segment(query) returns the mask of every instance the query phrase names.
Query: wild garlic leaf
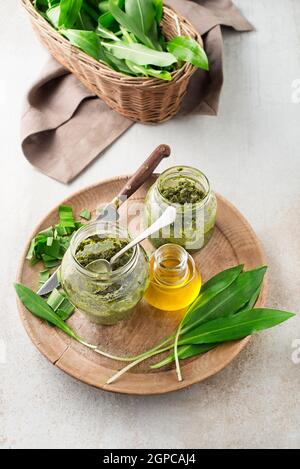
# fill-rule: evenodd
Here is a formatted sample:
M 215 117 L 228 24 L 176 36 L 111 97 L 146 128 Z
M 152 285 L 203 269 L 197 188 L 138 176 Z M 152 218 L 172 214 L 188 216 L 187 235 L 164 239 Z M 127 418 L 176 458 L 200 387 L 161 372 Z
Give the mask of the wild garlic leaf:
M 187 326 L 191 326 L 195 321 L 198 322 L 199 318 L 199 311 L 202 311 L 205 305 L 215 297 L 231 285 L 238 277 L 241 273 L 243 269 L 243 265 L 238 265 L 238 266 L 224 270 L 213 277 L 209 280 L 203 285 L 199 295 L 193 303 L 189 308 L 182 322 L 183 327 Z
M 235 267 L 227 269 L 217 274 L 204 284 L 198 297 L 187 311 L 177 330 L 176 339 L 174 343 L 174 354 L 172 355 L 175 360 L 175 350 L 179 358 L 178 338 L 182 335 L 184 330 L 188 330 L 196 326 L 196 325 L 206 321 L 209 314 L 205 308 L 205 305 L 210 305 L 214 308 L 213 298 L 219 295 L 220 293 L 229 288 L 238 277 L 243 269 L 243 265 L 239 265 Z M 224 310 L 223 314 L 227 314 L 227 310 Z
M 219 293 L 226 288 L 242 273 L 244 266 L 245 265 L 242 264 L 229 268 L 217 274 L 211 278 L 202 286 L 199 298 L 201 298 L 201 294 L 205 292 Z M 195 304 L 197 300 L 193 303 Z
M 124 60 L 116 58 L 115 56 L 108 51 L 105 51 L 106 56 L 108 61 L 109 61 L 110 66 L 115 70 L 121 73 L 128 75 L 135 75 L 135 74 L 128 66 Z
M 60 10 L 60 6 L 58 5 L 47 10 L 46 15 L 47 18 L 53 26 L 57 29 L 58 29 L 59 25 Z
M 41 12 L 45 13 L 49 7 L 49 5 L 48 0 L 34 0 L 34 7 L 40 12 Z
M 162 46 L 161 40 L 161 36 L 162 37 L 156 21 L 154 21 L 151 28 L 150 29 L 147 34 L 150 39 L 156 50 L 162 51 L 164 50 Z
M 108 4 L 109 4 L 108 0 L 103 0 L 105 1 L 100 1 L 98 5 L 98 7 L 101 13 L 105 13 L 105 12 L 109 11 L 109 7 Z
M 126 29 L 130 32 L 134 34 L 144 45 L 149 47 L 154 48 L 153 44 L 149 37 L 142 31 L 136 23 L 130 16 L 120 9 L 116 1 L 117 0 L 109 0 L 109 8 L 110 12 L 117 22 Z
M 221 272 L 211 279 L 203 286 L 199 296 L 189 308 L 177 329 L 174 344 L 174 357 L 179 381 L 182 379 L 181 375 L 178 351 L 178 341 L 183 332 L 192 328 L 202 320 L 203 311 L 205 311 L 204 306 L 216 296 L 230 286 L 239 275 L 243 268 L 243 264 Z M 225 312 L 223 312 L 224 316 Z
M 60 3 L 60 8 L 59 27 L 69 28 L 73 27 L 77 19 L 81 9 L 83 0 L 61 0 Z
M 256 304 L 260 294 L 262 287 L 262 283 L 253 294 L 249 300 L 244 307 L 243 307 L 238 311 L 234 314 L 238 314 L 241 312 L 248 310 L 253 309 Z
M 198 67 L 207 71 L 209 70 L 208 59 L 206 54 L 204 50 L 197 41 L 189 37 L 183 36 L 178 36 L 167 42 L 167 50 L 173 54 L 178 60 L 190 63 L 197 67 Z
M 117 42 L 121 40 L 113 33 L 113 32 L 106 28 L 99 22 L 95 32 L 101 37 L 105 39 L 106 39 Z
M 138 65 L 130 61 L 126 61 L 126 62 L 128 66 L 132 71 L 133 72 L 138 75 L 143 75 L 147 77 L 153 77 L 167 81 L 171 81 L 172 80 L 172 76 L 168 71 L 162 70 L 158 70 L 151 67 L 144 67 L 140 65 Z
M 93 31 L 84 31 L 78 30 L 71 29 L 67 30 L 61 30 L 61 32 L 73 45 L 77 47 L 90 56 L 108 66 L 114 68 L 113 64 L 110 61 L 105 49 L 101 45 L 99 36 Z
M 147 34 L 152 26 L 155 20 L 155 16 L 156 12 L 152 0 L 125 0 L 125 10 L 127 14 L 136 24 L 143 33 Z
M 27 309 L 33 314 L 41 319 L 45 320 L 57 327 L 63 331 L 68 335 L 73 338 L 77 340 L 79 339 L 76 333 L 54 312 L 44 299 L 43 299 L 29 288 L 21 284 L 15 284 L 15 289 L 20 300 Z
M 163 0 L 152 0 L 153 3 L 155 8 L 155 17 L 158 24 L 161 22 L 163 15 Z
M 178 347 L 178 357 L 183 360 L 184 359 L 192 358 L 192 357 L 201 355 L 208 352 L 209 351 L 216 347 L 218 344 L 214 343 L 216 344 L 207 344 L 191 345 L 189 344 Z M 173 362 L 175 358 L 174 353 L 172 353 L 163 360 L 155 364 L 150 367 L 152 369 L 158 369 L 164 366 Z
M 94 31 L 96 22 L 93 19 L 84 9 L 82 9 L 78 16 L 78 18 L 74 26 L 74 29 L 79 29 L 89 31 Z M 98 17 L 97 20 L 98 22 Z
M 73 45 L 77 47 L 89 55 L 99 61 L 101 57 L 101 47 L 99 39 L 96 33 L 92 31 L 86 31 L 71 29 L 64 29 L 60 31 L 71 43 Z
M 221 317 L 232 315 L 243 307 L 257 290 L 262 283 L 266 271 L 266 267 L 260 267 L 260 268 L 241 273 L 230 285 L 219 293 L 211 297 L 208 301 L 203 304 L 198 304 L 193 308 L 190 309 L 188 314 L 185 316 L 182 331 L 182 335 L 187 330 L 193 329 L 201 324 L 215 319 Z
M 282 313 L 277 311 L 264 309 L 257 309 L 255 310 L 247 310 L 247 315 L 251 320 L 250 329 L 248 323 L 246 327 L 246 315 L 239 321 L 237 321 L 234 327 L 234 322 L 227 318 L 226 323 L 231 326 L 229 338 L 225 338 L 225 330 L 223 326 L 223 332 L 220 330 L 213 336 L 215 341 L 214 343 L 185 344 L 178 347 L 178 357 L 181 359 L 191 358 L 206 353 L 216 347 L 218 343 L 228 340 L 232 340 L 236 338 L 242 338 L 255 332 L 277 325 L 295 315 L 291 313 L 282 312 L 285 313 L 282 315 L 277 313 Z M 157 369 L 175 361 L 174 352 L 161 361 L 150 367 L 153 369 Z M 207 325 L 206 330 L 214 330 L 217 323 L 216 320 L 204 324 Z M 181 342 L 189 342 L 188 338 L 189 334 L 186 335 Z M 191 330 L 190 335 L 194 334 L 196 332 Z M 253 313 L 255 314 L 258 320 L 254 318 Z M 199 327 L 198 331 L 201 332 Z M 237 328 L 241 327 L 240 330 Z M 225 322 L 223 322 L 224 327 Z
M 82 9 L 86 14 L 88 14 L 91 19 L 96 23 L 98 22 L 99 14 L 98 5 L 94 5 L 94 6 L 87 2 L 87 0 L 83 0 Z
M 118 25 L 114 17 L 111 13 L 109 7 L 109 0 L 102 2 L 99 3 L 98 7 L 101 13 L 102 13 L 100 17 L 98 19 L 99 24 L 110 30 L 115 31 L 117 25 Z M 125 0 L 118 0 L 117 3 L 120 9 L 123 9 L 125 4 Z
M 295 314 L 289 312 L 264 308 L 260 308 L 242 312 L 233 316 L 228 317 L 224 317 L 210 321 L 186 333 L 180 340 L 180 345 L 187 344 L 204 344 L 216 342 L 218 343 L 228 341 L 241 339 L 260 331 L 276 326 L 289 319 L 295 316 Z
M 115 19 L 110 12 L 111 11 L 109 11 L 104 13 L 99 17 L 98 21 L 102 26 L 108 29 L 110 29 L 112 28 L 114 23 L 115 23 Z
M 169 66 L 178 61 L 176 59 L 172 54 L 165 52 L 158 51 L 151 49 L 147 47 L 142 44 L 133 43 L 129 44 L 121 41 L 117 43 L 106 43 L 102 42 L 101 44 L 105 47 L 116 57 L 122 59 L 129 60 L 139 65 L 155 65 L 161 67 Z

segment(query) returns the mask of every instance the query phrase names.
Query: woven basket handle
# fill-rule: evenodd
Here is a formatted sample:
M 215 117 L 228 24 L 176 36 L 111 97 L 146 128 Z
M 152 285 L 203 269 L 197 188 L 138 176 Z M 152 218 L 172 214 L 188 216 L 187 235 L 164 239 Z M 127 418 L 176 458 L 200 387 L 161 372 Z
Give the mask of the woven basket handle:
M 142 165 L 135 173 L 130 179 L 126 185 L 118 195 L 116 199 L 121 199 L 128 198 L 138 190 L 142 185 L 152 174 L 163 158 L 169 157 L 171 153 L 171 150 L 169 146 L 164 144 L 161 144 L 155 149 Z

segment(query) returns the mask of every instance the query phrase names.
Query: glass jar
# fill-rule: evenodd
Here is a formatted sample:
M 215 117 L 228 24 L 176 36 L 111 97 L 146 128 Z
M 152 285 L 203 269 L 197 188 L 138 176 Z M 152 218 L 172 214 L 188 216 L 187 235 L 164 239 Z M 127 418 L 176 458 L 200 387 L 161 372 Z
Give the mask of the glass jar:
M 176 311 L 187 308 L 198 297 L 201 287 L 201 276 L 191 255 L 181 246 L 174 244 L 165 244 L 156 250 L 150 260 L 150 283 L 144 297 L 147 302 L 158 309 L 166 311 Z
M 177 166 L 169 169 L 162 173 L 150 189 L 145 200 L 145 206 L 144 217 L 146 226 L 150 226 L 162 213 L 167 207 L 171 205 L 175 207 L 177 212 L 176 220 L 174 224 L 161 230 L 150 238 L 155 248 L 167 243 L 174 243 L 179 245 L 190 251 L 195 251 L 204 247 L 212 236 L 216 220 L 217 206 L 216 195 L 212 192 L 208 179 L 202 172 L 195 168 L 186 166 Z M 194 202 L 184 202 L 184 188 L 182 194 L 182 202 L 173 202 L 167 199 L 163 194 L 168 190 L 173 190 L 186 183 L 191 184 L 202 194 L 201 200 Z
M 95 235 L 105 238 L 112 236 L 116 238 L 130 240 L 127 230 L 119 225 L 111 223 L 92 222 L 82 227 L 72 238 L 70 246 L 63 259 L 61 267 L 61 284 L 71 302 L 78 308 L 94 323 L 106 325 L 112 325 L 128 317 L 134 308 L 142 298 L 149 282 L 149 264 L 147 256 L 143 248 L 139 246 L 134 247 L 131 255 L 125 264 L 110 272 L 98 273 L 89 270 L 81 265 L 76 258 L 76 253 L 79 246 L 83 241 Z

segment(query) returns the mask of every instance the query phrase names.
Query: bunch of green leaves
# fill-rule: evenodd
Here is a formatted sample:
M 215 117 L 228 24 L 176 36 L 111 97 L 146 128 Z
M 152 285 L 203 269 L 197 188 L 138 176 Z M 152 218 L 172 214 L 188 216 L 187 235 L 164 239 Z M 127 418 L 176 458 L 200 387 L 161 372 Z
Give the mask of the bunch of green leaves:
M 178 378 L 180 382 L 182 378 L 180 366 L 180 359 L 185 359 L 200 355 L 209 351 L 221 343 L 244 338 L 265 329 L 273 327 L 296 315 L 288 312 L 263 308 L 254 309 L 262 287 L 266 267 L 261 267 L 244 273 L 241 265 L 226 270 L 218 274 L 207 282 L 203 287 L 200 294 L 193 304 L 189 307 L 175 334 L 165 340 L 157 346 L 138 357 L 108 380 L 108 384 L 112 383 L 121 376 L 139 363 L 154 356 L 170 350 L 172 354 L 150 368 L 156 369 L 175 361 Z
M 221 343 L 244 338 L 258 332 L 275 326 L 295 316 L 293 313 L 278 310 L 263 308 L 254 308 L 262 287 L 266 266 L 243 273 L 243 266 L 237 266 L 221 272 L 204 284 L 200 294 L 187 311 L 176 332 L 155 347 L 135 357 L 117 357 L 102 351 L 95 345 L 88 344 L 75 333 L 62 319 L 59 312 L 61 305 L 59 298 L 53 298 L 47 302 L 34 292 L 23 285 L 17 284 L 15 288 L 20 300 L 31 313 L 57 327 L 74 339 L 98 353 L 112 359 L 129 363 L 108 380 L 108 384 L 112 383 L 121 376 L 139 363 L 143 361 L 167 351 L 172 351 L 168 357 L 150 367 L 156 369 L 175 361 L 179 381 L 182 379 L 179 361 L 206 353 Z
M 194 39 L 184 36 L 178 36 L 169 41 L 164 38 L 160 25 L 163 14 L 163 0 L 106 0 L 102 1 L 94 0 L 35 0 L 35 8 L 65 37 L 74 45 L 98 61 L 119 72 L 127 75 L 153 77 L 168 81 L 172 80 L 172 73 L 185 62 L 190 63 L 197 67 L 208 70 L 208 60 L 204 50 Z

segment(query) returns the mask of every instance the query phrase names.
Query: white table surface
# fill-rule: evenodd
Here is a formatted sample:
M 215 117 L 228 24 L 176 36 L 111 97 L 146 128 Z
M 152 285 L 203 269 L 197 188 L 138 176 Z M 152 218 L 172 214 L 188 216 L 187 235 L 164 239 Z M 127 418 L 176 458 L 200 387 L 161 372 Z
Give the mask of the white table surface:
M 300 244 L 300 102 L 300 93 L 293 95 L 293 85 L 300 87 L 295 80 L 300 79 L 300 2 L 296 0 L 237 0 L 237 4 L 257 28 L 256 32 L 242 34 L 229 31 L 225 33 L 225 83 L 218 117 L 192 117 L 158 126 L 135 125 L 69 186 L 60 184 L 38 172 L 27 163 L 20 150 L 19 123 L 24 93 L 38 73 L 47 56 L 35 38 L 28 21 L 17 0 L 0 0 L 1 72 L 0 76 L 1 158 L 1 176 L 0 195 L 2 215 L 1 234 L 0 329 L 0 447 L 9 448 L 255 448 L 300 448 L 300 365 L 292 362 L 293 341 L 300 338 L 300 322 L 298 318 L 256 337 L 232 364 L 212 379 L 183 391 L 159 397 L 131 397 L 106 393 L 78 382 L 50 364 L 32 345 L 19 320 L 12 284 L 15 278 L 19 258 L 32 229 L 47 211 L 72 192 L 102 178 L 132 172 L 157 143 L 166 142 L 173 147 L 173 164 L 184 163 L 199 167 L 208 175 L 215 189 L 235 204 L 249 220 L 263 244 L 268 258 L 270 287 L 268 306 L 299 312 Z

